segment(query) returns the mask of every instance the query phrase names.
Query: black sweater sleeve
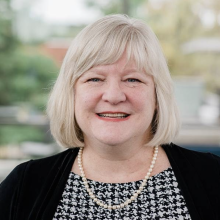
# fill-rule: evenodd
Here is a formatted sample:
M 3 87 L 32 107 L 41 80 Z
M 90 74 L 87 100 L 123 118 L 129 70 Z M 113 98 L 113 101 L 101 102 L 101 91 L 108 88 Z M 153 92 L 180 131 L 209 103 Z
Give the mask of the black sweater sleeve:
M 16 215 L 19 202 L 19 192 L 22 185 L 22 183 L 24 175 L 28 162 L 26 162 L 19 165 L 12 170 L 12 171 L 0 185 L 0 219 L 3 220 L 12 220 L 16 218 Z

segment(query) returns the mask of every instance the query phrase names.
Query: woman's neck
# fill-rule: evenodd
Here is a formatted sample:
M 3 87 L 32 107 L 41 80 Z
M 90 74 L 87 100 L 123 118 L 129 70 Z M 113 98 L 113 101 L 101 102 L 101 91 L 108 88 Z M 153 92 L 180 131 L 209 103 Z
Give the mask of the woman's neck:
M 86 178 L 102 182 L 114 183 L 135 181 L 143 179 L 147 172 L 151 162 L 153 153 L 153 147 L 149 147 L 141 145 L 122 145 L 114 146 L 98 145 L 85 145 L 83 152 L 82 159 L 83 166 L 86 176 Z M 76 160 L 73 167 L 73 172 L 80 174 Z

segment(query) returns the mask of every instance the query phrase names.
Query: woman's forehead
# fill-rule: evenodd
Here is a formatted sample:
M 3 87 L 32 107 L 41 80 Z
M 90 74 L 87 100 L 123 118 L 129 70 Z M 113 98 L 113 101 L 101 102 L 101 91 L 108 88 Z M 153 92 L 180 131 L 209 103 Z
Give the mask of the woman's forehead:
M 137 65 L 133 62 L 129 61 L 130 62 L 117 62 L 110 64 L 98 65 L 91 68 L 90 70 L 99 72 L 99 71 L 103 72 L 101 71 L 107 71 L 111 69 L 113 69 L 120 72 L 123 71 L 123 72 L 138 71 Z

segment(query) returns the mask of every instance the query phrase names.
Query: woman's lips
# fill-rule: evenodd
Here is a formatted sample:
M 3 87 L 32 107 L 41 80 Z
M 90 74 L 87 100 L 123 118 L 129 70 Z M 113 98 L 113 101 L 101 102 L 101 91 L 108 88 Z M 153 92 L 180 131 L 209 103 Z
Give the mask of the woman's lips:
M 129 116 L 129 114 L 123 113 L 98 113 L 98 116 L 102 117 L 113 118 L 125 118 Z
M 114 113 L 110 112 L 104 112 L 100 113 L 97 113 L 98 118 L 102 120 L 109 121 L 121 121 L 128 120 L 130 115 L 131 114 L 129 114 L 122 112 L 118 112 Z

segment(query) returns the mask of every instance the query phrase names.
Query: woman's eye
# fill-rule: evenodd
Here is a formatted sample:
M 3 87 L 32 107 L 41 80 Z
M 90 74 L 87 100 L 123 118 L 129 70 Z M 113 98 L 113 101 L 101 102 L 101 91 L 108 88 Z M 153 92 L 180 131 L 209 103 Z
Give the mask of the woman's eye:
M 126 80 L 129 82 L 142 82 L 139 80 L 134 78 L 130 78 Z
M 90 82 L 97 82 L 102 81 L 98 78 L 92 78 L 86 81 Z

